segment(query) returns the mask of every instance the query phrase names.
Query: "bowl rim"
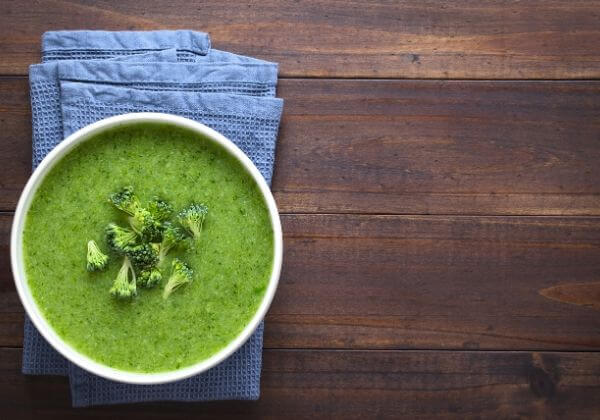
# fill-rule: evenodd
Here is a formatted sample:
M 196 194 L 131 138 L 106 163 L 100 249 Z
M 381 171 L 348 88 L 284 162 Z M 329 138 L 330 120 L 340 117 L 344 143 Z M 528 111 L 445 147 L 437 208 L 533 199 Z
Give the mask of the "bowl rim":
M 281 271 L 283 252 L 281 223 L 276 203 L 269 187 L 257 168 L 241 149 L 223 135 L 201 123 L 179 116 L 162 113 L 141 112 L 125 114 L 109 117 L 86 126 L 68 136 L 49 153 L 31 175 L 23 190 L 19 199 L 12 224 L 10 242 L 10 255 L 13 277 L 18 294 L 27 314 L 37 329 L 50 345 L 71 362 L 93 374 L 118 382 L 134 384 L 160 384 L 181 380 L 205 371 L 219 364 L 242 346 L 256 330 L 269 308 L 277 288 Z M 274 246 L 273 265 L 270 279 L 262 300 L 255 314 L 243 330 L 226 346 L 208 358 L 193 365 L 172 371 L 149 373 L 143 373 L 120 370 L 98 362 L 81 353 L 61 338 L 43 316 L 31 293 L 24 270 L 22 238 L 26 216 L 33 198 L 39 186 L 53 167 L 72 150 L 78 145 L 107 130 L 138 123 L 165 123 L 188 129 L 202 135 L 223 147 L 241 163 L 258 185 L 269 211 L 273 234 Z

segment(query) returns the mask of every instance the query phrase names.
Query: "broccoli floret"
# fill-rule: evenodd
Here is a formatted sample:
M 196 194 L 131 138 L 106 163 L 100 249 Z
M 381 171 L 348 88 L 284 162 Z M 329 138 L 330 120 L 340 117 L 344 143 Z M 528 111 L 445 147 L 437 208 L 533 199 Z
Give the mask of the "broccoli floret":
M 162 241 L 158 247 L 159 265 L 162 264 L 166 256 L 170 251 L 173 248 L 179 244 L 186 237 L 183 231 L 178 227 L 169 222 L 166 222 L 162 225 L 164 226 L 164 230 L 162 234 Z
M 167 221 L 165 220 L 169 219 L 173 211 L 173 207 L 167 202 L 155 196 L 147 205 L 147 210 L 150 212 L 154 219 L 160 222 Z
M 182 227 L 197 240 L 199 239 L 204 221 L 208 212 L 208 208 L 202 204 L 193 203 L 178 214 L 177 218 Z
M 162 275 L 159 269 L 155 267 L 147 269 L 141 271 L 137 277 L 137 283 L 142 287 L 150 288 L 155 286 L 159 284 L 162 279 Z
M 87 246 L 87 270 L 91 272 L 103 270 L 107 266 L 108 260 L 108 256 L 103 253 L 100 249 L 97 244 L 94 240 L 89 240 Z
M 133 231 L 129 229 L 120 227 L 114 223 L 110 223 L 106 228 L 106 236 L 107 242 L 111 248 L 116 252 L 120 254 L 125 254 L 130 247 L 135 246 L 137 239 L 137 234 Z
M 109 200 L 115 207 L 131 216 L 133 216 L 137 210 L 141 207 L 140 203 L 131 186 L 126 186 L 121 190 L 109 196 Z
M 172 214 L 172 208 L 169 203 L 156 197 L 149 203 L 147 208 L 142 207 L 131 186 L 127 186 L 109 197 L 109 201 L 117 208 L 129 215 L 129 221 L 132 229 L 145 240 L 159 240 L 162 233 L 162 226 L 161 222 L 167 219 Z
M 147 243 L 143 243 L 138 245 L 127 248 L 125 253 L 129 258 L 134 266 L 139 270 L 142 270 L 154 267 L 158 264 L 158 254 L 155 248 L 151 245 Z
M 159 239 L 162 233 L 162 224 L 152 216 L 151 212 L 144 208 L 140 208 L 133 214 L 135 215 L 129 217 L 130 224 L 133 230 L 145 240 L 154 240 Z
M 172 262 L 172 270 L 171 275 L 166 284 L 163 293 L 163 299 L 167 299 L 173 291 L 177 290 L 180 287 L 185 284 L 191 283 L 193 280 L 193 271 L 187 264 L 176 258 Z
M 109 201 L 117 208 L 129 215 L 129 221 L 132 229 L 139 235 L 148 240 L 160 238 L 161 230 L 160 218 L 166 214 L 166 209 L 164 208 L 167 203 L 161 200 L 159 201 L 154 200 L 151 204 L 152 209 L 156 212 L 156 216 L 149 210 L 142 207 L 139 200 L 133 191 L 132 186 L 128 186 L 113 194 L 109 197 Z
M 131 298 L 137 294 L 136 285 L 136 278 L 135 271 L 128 257 L 125 257 L 121 268 L 118 273 L 113 285 L 109 291 L 111 295 L 121 299 Z

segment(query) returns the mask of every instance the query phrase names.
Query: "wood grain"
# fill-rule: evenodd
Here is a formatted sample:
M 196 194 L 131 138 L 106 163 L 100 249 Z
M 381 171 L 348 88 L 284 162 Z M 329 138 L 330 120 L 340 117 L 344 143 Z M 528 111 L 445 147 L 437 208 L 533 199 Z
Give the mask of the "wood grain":
M 273 190 L 281 211 L 285 213 L 356 213 L 521 215 L 600 215 L 600 82 L 361 81 L 288 79 L 280 82 L 279 94 L 286 102 L 278 144 Z M 31 129 L 26 80 L 17 78 L 0 78 L 0 118 L 4 121 L 0 136 L 0 168 L 4 168 L 0 187 L 0 210 L 12 210 L 30 171 Z
M 600 83 L 382 81 L 303 81 L 283 82 L 279 94 L 287 99 L 282 134 L 279 144 L 273 188 L 280 207 L 289 212 L 421 213 L 428 214 L 536 214 L 555 215 L 600 214 L 600 148 L 598 144 L 600 137 Z
M 593 418 L 600 408 L 600 354 L 594 353 L 461 352 L 393 351 L 377 352 L 349 351 L 265 351 L 261 387 L 261 399 L 257 402 L 225 402 L 194 404 L 160 403 L 102 407 L 74 410 L 70 409 L 69 390 L 66 378 L 52 377 L 26 377 L 20 373 L 21 349 L 0 349 L 0 409 L 7 418 L 72 418 L 109 416 L 113 418 L 144 419 L 191 416 L 195 418 L 291 418 L 295 419 L 434 418 Z
M 287 215 L 282 218 L 284 232 L 285 256 L 280 286 L 267 318 L 265 344 L 267 348 L 420 349 L 497 349 L 534 350 L 600 349 L 600 316 L 590 308 L 565 304 L 541 296 L 538 291 L 558 283 L 584 283 L 600 280 L 600 218 L 376 216 L 330 215 Z M 0 259 L 0 298 L 1 302 L 0 345 L 20 346 L 22 325 L 21 310 L 13 285 L 7 256 Z M 7 255 L 7 234 L 11 217 L 3 214 L 0 218 L 0 256 Z
M 577 0 L 494 1 L 458 0 L 449 4 L 432 0 L 389 1 L 279 1 L 247 2 L 228 7 L 219 0 L 191 3 L 186 0 L 174 0 L 167 3 L 157 0 L 84 1 L 49 0 L 42 3 L 32 0 L 4 0 L 0 17 L 0 51 L 4 52 L 0 65 L 0 74 L 25 74 L 28 65 L 39 61 L 40 37 L 44 31 L 55 29 L 77 29 L 136 30 L 189 28 L 209 32 L 216 48 L 280 62 L 282 76 L 305 77 L 466 78 L 596 78 L 600 76 L 600 15 L 598 2 Z
M 545 297 L 561 302 L 582 306 L 589 307 L 593 309 L 600 310 L 600 282 L 593 283 L 569 283 L 556 285 L 540 290 L 540 294 Z
M 0 81 L 0 210 L 14 209 L 19 196 L 31 172 L 32 149 L 31 144 L 32 133 L 31 124 L 31 115 L 29 101 L 29 87 L 27 79 L 22 78 L 2 77 Z

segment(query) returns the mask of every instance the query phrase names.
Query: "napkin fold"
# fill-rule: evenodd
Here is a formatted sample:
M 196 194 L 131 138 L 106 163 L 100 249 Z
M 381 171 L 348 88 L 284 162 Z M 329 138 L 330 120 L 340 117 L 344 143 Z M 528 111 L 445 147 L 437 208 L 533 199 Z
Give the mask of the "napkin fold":
M 37 166 L 48 152 L 67 136 L 82 127 L 109 116 L 132 112 L 162 112 L 179 115 L 204 123 L 229 138 L 249 156 L 269 184 L 272 178 L 276 140 L 284 101 L 275 97 L 278 64 L 212 49 L 208 34 L 183 30 L 179 31 L 117 32 L 99 31 L 53 31 L 44 34 L 42 45 L 42 64 L 32 65 L 30 69 L 30 87 L 33 133 L 33 168 Z M 26 316 L 23 350 L 23 373 L 33 375 L 63 375 L 69 377 L 74 407 L 95 405 L 155 401 L 202 401 L 231 399 L 254 400 L 259 397 L 263 328 L 262 323 L 244 346 L 222 363 L 199 375 L 174 383 L 158 385 L 134 385 L 118 383 L 94 375 L 67 361 L 51 347 L 39 333 Z

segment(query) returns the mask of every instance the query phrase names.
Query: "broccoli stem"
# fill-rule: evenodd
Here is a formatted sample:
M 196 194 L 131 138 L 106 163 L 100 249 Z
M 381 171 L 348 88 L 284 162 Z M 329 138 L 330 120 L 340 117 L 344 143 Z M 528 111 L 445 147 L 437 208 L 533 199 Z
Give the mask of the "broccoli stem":
M 87 246 L 87 270 L 91 272 L 95 271 L 99 271 L 105 269 L 107 265 L 109 257 L 103 253 L 100 249 L 97 244 L 94 240 L 89 240 Z
M 136 274 L 129 258 L 125 257 L 121 268 L 119 271 L 111 289 L 109 290 L 110 294 L 120 299 L 124 299 L 131 298 L 137 294 L 136 285 Z
M 193 270 L 186 264 L 177 258 L 172 260 L 172 271 L 171 275 L 166 284 L 163 291 L 163 299 L 167 299 L 172 293 L 183 285 L 193 282 Z

